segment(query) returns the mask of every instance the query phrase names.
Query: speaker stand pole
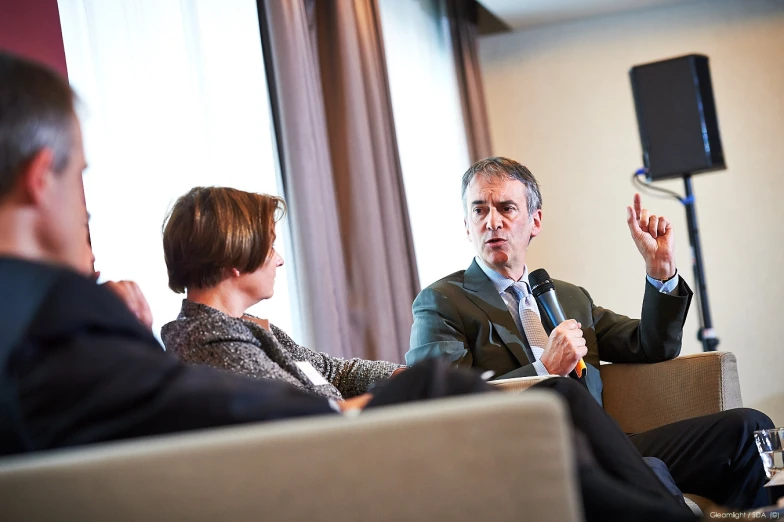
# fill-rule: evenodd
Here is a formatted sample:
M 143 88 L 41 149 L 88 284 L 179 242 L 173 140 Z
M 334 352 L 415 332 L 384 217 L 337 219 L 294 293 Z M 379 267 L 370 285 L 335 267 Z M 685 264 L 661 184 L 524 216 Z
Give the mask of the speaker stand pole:
M 693 268 L 695 280 L 697 286 L 700 309 L 700 328 L 696 337 L 702 342 L 704 352 L 716 351 L 719 341 L 714 332 L 711 319 L 704 270 L 696 212 L 695 199 L 693 194 L 690 173 L 683 176 L 686 196 L 683 201 L 686 210 L 689 239 L 692 251 Z

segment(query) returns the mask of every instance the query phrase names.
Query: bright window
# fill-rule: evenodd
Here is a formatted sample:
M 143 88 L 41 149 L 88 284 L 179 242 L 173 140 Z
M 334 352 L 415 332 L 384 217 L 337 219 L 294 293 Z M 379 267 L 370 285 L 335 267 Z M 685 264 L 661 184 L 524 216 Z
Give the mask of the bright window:
M 151 305 L 155 321 L 153 329 L 157 336 L 161 325 L 176 318 L 182 297 L 168 289 L 160 232 L 165 215 L 175 199 L 195 186 L 229 186 L 248 191 L 281 194 L 256 7 L 254 0 L 114 0 L 110 1 L 58 0 L 70 82 L 82 100 L 81 116 L 89 168 L 84 179 L 97 269 L 104 279 L 137 281 Z M 256 306 L 251 312 L 267 318 L 298 339 L 299 325 L 295 322 L 292 262 L 279 271 L 273 300 Z M 279 226 L 276 248 L 286 258 L 288 229 Z
M 382 26 L 397 138 L 421 285 L 426 286 L 450 273 L 468 267 L 474 251 L 466 237 L 460 191 L 462 173 L 470 166 L 448 22 L 442 11 L 443 3 L 436 0 L 380 0 Z

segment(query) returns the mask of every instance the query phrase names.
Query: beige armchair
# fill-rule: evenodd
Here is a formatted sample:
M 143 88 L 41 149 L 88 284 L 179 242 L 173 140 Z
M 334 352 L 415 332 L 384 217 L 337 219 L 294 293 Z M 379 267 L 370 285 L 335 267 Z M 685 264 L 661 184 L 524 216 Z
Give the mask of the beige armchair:
M 637 433 L 681 420 L 735 408 L 742 407 L 741 395 L 735 355 L 729 352 L 709 352 L 682 356 L 672 360 L 655 364 L 601 364 L 600 371 L 604 385 L 603 394 L 604 409 L 628 433 Z M 490 382 L 508 391 L 523 390 L 548 377 L 524 377 Z
M 497 394 L 453 398 L 370 410 L 355 418 L 323 417 L 241 426 L 107 444 L 0 459 L 0 514 L 3 521 L 97 520 L 126 521 L 167 520 L 209 521 L 213 520 L 326 521 L 428 521 L 473 522 L 477 520 L 546 522 L 552 521 L 579 522 L 582 518 L 565 407 L 554 395 L 532 391 L 523 395 Z

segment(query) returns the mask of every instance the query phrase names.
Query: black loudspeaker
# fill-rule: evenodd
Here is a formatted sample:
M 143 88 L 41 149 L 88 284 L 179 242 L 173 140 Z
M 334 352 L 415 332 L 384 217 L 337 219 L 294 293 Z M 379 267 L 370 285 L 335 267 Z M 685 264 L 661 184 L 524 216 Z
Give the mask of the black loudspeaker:
M 648 179 L 653 180 L 680 177 L 685 174 L 693 174 L 726 168 L 720 137 L 707 56 L 694 54 L 632 67 L 630 74 L 643 152 L 643 161 L 648 170 Z

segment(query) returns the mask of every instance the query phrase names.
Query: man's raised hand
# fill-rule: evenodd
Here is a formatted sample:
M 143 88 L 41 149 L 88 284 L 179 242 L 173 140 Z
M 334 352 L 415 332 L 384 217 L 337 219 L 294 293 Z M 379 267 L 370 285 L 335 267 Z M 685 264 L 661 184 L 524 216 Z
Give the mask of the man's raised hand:
M 675 275 L 676 271 L 674 252 L 674 235 L 671 223 L 664 217 L 650 214 L 648 210 L 642 207 L 640 194 L 634 194 L 633 206 L 627 206 L 627 222 L 634 242 L 645 261 L 647 274 L 654 279 L 664 280 L 669 279 Z

